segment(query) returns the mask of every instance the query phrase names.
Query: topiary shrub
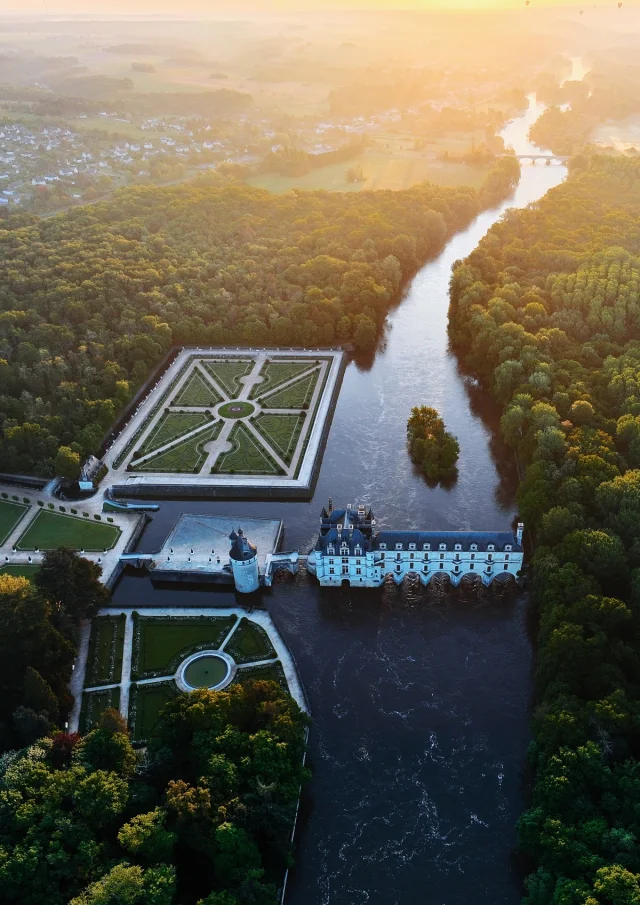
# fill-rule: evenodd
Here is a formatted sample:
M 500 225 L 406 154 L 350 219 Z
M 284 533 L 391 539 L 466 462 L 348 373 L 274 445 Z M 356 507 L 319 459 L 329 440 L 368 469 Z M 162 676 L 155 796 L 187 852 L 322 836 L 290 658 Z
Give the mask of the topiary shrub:
M 89 518 L 89 513 L 87 512 L 83 512 L 83 517 L 88 518 Z
M 14 501 L 18 502 L 19 500 L 18 496 L 16 495 L 12 495 L 11 499 Z
M 101 516 L 98 514 L 94 514 L 94 519 L 98 521 L 101 521 Z
M 40 500 L 39 501 L 38 499 L 37 504 L 39 507 L 44 507 L 44 502 Z
M 27 505 L 30 505 L 31 502 L 29 498 L 23 497 L 23 503 Z
M 54 510 L 55 509 L 55 505 L 52 503 L 48 503 L 48 507 L 50 510 Z
M 59 506 L 59 508 L 60 512 L 64 513 L 66 512 L 66 508 L 63 506 Z
M 8 494 L 6 492 L 2 492 L 1 495 L 2 498 L 4 499 L 8 499 Z
M 78 514 L 78 510 L 74 508 L 71 508 L 70 511 L 72 514 L 76 515 Z
M 107 517 L 107 522 L 112 523 L 114 522 L 112 521 L 114 521 L 112 517 Z

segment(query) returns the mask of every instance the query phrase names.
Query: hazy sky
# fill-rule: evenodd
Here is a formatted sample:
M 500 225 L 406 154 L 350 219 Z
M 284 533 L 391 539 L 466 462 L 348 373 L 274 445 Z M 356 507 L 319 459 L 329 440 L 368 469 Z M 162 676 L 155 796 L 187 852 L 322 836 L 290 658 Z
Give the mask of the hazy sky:
M 50 15 L 77 13 L 84 15 L 99 14 L 166 14 L 181 15 L 213 13 L 220 10 L 239 13 L 248 9 L 262 10 L 279 9 L 295 10 L 310 9 L 442 9 L 525 8 L 525 0 L 0 0 L 0 14 L 44 14 L 46 9 Z M 612 0 L 567 0 L 531 0 L 530 8 L 533 12 L 536 7 L 596 6 L 616 8 L 617 3 Z M 638 6 L 638 0 L 626 0 L 624 7 Z

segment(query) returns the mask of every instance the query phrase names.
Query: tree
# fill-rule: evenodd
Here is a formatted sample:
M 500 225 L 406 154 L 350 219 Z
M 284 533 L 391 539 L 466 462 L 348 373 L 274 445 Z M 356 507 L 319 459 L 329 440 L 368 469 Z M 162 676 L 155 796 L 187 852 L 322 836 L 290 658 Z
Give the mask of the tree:
M 407 435 L 410 455 L 412 459 L 421 469 L 427 478 L 436 480 L 455 473 L 455 465 L 459 456 L 459 445 L 457 439 L 451 434 L 446 432 L 443 420 L 435 409 L 424 406 L 413 408 L 407 425 Z
M 121 828 L 118 834 L 118 841 L 123 848 L 132 855 L 140 859 L 144 864 L 149 865 L 171 861 L 173 849 L 177 836 L 165 828 L 166 814 L 162 809 L 157 808 L 153 811 L 143 814 L 139 814 Z
M 86 890 L 71 901 L 68 905 L 172 905 L 175 888 L 175 869 L 165 865 L 145 870 L 138 866 L 116 864 L 105 876 L 88 886 Z
M 73 451 L 67 446 L 60 446 L 57 453 L 54 464 L 55 472 L 57 476 L 73 480 L 77 480 L 80 474 L 81 462 L 79 454 Z
M 59 716 L 59 702 L 48 683 L 43 678 L 37 670 L 28 665 L 25 672 L 24 693 L 23 699 L 26 707 L 38 713 L 43 713 L 51 723 L 55 723 Z
M 70 549 L 62 547 L 56 550 L 45 552 L 41 567 L 36 575 L 35 581 L 41 593 L 54 604 L 61 607 L 74 621 L 93 617 L 109 598 L 109 592 L 100 581 L 102 570 L 100 566 L 78 555 Z

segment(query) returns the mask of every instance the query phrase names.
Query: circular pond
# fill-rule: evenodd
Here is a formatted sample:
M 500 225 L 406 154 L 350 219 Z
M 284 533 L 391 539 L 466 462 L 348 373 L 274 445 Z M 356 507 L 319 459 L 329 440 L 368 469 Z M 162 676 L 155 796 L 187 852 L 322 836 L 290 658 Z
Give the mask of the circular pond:
M 221 405 L 217 413 L 222 417 L 228 419 L 238 419 L 245 418 L 253 414 L 256 408 L 254 404 L 243 400 L 237 400 Z
M 222 683 L 227 677 L 229 670 L 229 666 L 225 659 L 214 654 L 207 653 L 207 654 L 192 660 L 186 667 L 183 675 L 185 683 L 194 688 L 211 688 L 216 687 Z

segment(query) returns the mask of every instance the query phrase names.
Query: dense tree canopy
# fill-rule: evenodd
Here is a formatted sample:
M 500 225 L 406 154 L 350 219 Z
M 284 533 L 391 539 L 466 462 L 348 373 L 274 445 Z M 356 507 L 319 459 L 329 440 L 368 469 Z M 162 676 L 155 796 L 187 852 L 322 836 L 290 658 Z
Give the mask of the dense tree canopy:
M 78 622 L 93 615 L 108 601 L 109 593 L 100 580 L 101 568 L 69 550 L 63 548 L 46 553 L 34 584 L 25 578 L 0 573 L 0 689 L 0 752 L 12 748 L 30 744 L 53 728 L 62 726 L 70 710 L 71 700 L 68 686 L 76 653 L 76 627 Z
M 352 194 L 296 192 L 278 196 L 241 185 L 217 187 L 209 182 L 162 189 L 142 188 L 123 190 L 114 200 L 28 225 L 8 218 L 0 232 L 0 471 L 76 474 L 79 456 L 97 451 L 107 427 L 172 344 L 328 345 L 350 341 L 358 347 L 371 347 L 402 282 L 456 230 L 466 225 L 482 207 L 507 197 L 520 175 L 517 160 L 503 159 L 489 175 L 485 189 L 445 188 L 427 183 L 407 191 Z
M 453 435 L 445 430 L 444 421 L 435 409 L 425 406 L 413 407 L 407 426 L 407 434 L 409 450 L 412 460 L 429 480 L 436 480 L 455 474 L 455 466 L 459 456 L 459 443 Z
M 532 807 L 521 820 L 521 844 L 537 867 L 527 882 L 526 905 L 625 905 L 640 902 L 640 542 L 640 162 L 597 157 L 574 161 L 569 179 L 528 210 L 509 213 L 455 271 L 452 283 L 451 330 L 453 340 L 504 407 L 501 432 L 527 470 L 518 494 L 521 513 L 539 542 L 533 561 L 534 597 L 540 613 L 538 683 L 539 705 L 535 714 L 531 759 L 537 774 Z
M 62 734 L 42 739 L 32 747 L 0 757 L 0 900 L 7 905 L 164 905 L 201 903 L 205 905 L 277 905 L 277 888 L 289 858 L 289 840 L 300 785 L 307 776 L 303 764 L 306 719 L 293 700 L 273 682 L 252 682 L 219 692 L 201 691 L 179 696 L 164 710 L 145 757 L 135 754 L 118 713 L 106 710 L 98 727 L 82 739 Z

